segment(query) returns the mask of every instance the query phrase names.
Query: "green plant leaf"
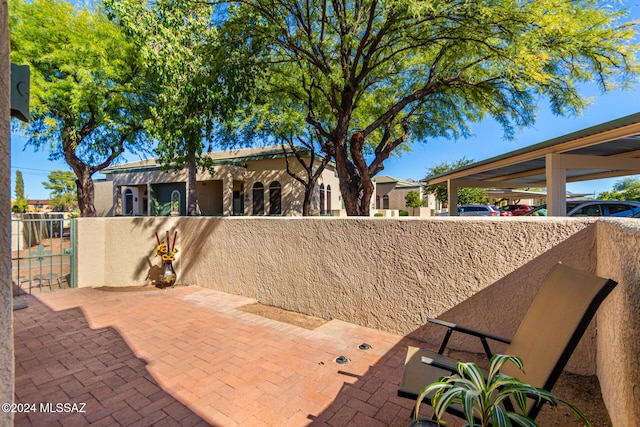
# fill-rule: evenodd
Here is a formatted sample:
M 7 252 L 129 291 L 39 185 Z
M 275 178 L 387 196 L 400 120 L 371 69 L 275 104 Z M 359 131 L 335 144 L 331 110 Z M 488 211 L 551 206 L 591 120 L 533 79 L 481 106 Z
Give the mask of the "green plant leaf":
M 490 416 L 493 427 L 511 427 L 511 422 L 507 414 L 501 407 L 496 405 L 491 407 Z
M 473 385 L 476 389 L 481 390 L 485 389 L 485 381 L 484 376 L 481 371 L 479 367 L 474 363 L 470 363 L 458 362 L 456 366 L 460 376 L 464 378 L 468 377 L 470 381 L 472 381 Z
M 439 381 L 426 386 L 423 389 L 417 397 L 414 412 L 414 419 L 417 421 L 419 417 L 420 406 L 425 397 L 434 391 L 437 394 L 451 387 L 451 384 L 446 381 Z M 437 397 L 434 395 L 433 400 Z
M 591 427 L 592 425 L 589 419 L 574 405 L 564 400 L 560 399 L 557 400 L 559 401 L 568 407 L 577 418 L 586 426 Z
M 432 404 L 434 412 L 439 422 L 448 407 L 452 405 L 452 404 L 461 403 L 462 399 L 461 396 L 461 392 L 465 390 L 459 387 L 453 387 L 445 391 L 441 390 L 443 392 L 436 393 L 432 399 Z
M 477 412 L 481 412 L 482 408 L 481 392 L 478 390 L 466 390 L 461 393 L 463 398 L 462 401 L 462 405 L 466 420 L 474 420 L 474 410 L 477 410 Z M 482 415 L 481 413 L 481 418 L 483 418 Z
M 499 371 L 504 364 L 508 361 L 512 362 L 517 367 L 524 372 L 522 359 L 520 357 L 514 356 L 496 354 L 491 358 L 489 372 L 489 378 L 491 379 L 498 375 Z
M 539 425 L 528 417 L 523 415 L 511 412 L 507 413 L 507 415 L 510 420 L 512 420 L 520 426 L 523 427 L 538 427 Z

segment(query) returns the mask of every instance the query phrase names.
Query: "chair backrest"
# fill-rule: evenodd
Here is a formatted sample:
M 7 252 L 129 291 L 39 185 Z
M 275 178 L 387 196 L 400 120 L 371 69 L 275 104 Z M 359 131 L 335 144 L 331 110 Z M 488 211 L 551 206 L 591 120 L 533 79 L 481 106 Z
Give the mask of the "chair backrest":
M 521 357 L 524 364 L 524 374 L 511 364 L 504 365 L 501 371 L 508 375 L 516 377 L 532 385 L 550 391 L 558 378 L 601 303 L 614 288 L 618 282 L 600 277 L 557 263 L 545 278 L 542 285 L 505 353 Z

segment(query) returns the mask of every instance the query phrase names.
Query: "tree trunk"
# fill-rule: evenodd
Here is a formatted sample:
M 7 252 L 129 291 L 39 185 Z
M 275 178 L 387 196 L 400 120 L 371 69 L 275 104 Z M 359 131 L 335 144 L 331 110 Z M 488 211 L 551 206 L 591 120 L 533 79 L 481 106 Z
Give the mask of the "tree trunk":
M 357 194 L 359 183 L 354 181 L 359 181 L 359 177 L 350 172 L 350 166 L 353 171 L 353 166 L 347 157 L 346 148 L 346 143 L 341 144 L 337 144 L 334 157 L 336 164 L 336 170 L 338 174 L 340 191 L 342 196 L 346 211 L 348 216 L 357 216 L 359 211 L 357 200 Z
M 361 182 L 361 187 L 359 191 L 362 195 L 360 201 L 360 216 L 370 216 L 370 204 L 374 191 L 374 186 L 371 177 L 367 176 Z
M 308 171 L 308 178 L 306 184 L 304 184 L 305 192 L 303 202 L 303 207 L 302 212 L 303 216 L 310 216 L 311 210 L 311 204 L 313 192 L 320 177 L 321 173 L 326 167 L 328 160 L 324 160 L 320 165 L 317 170 L 312 172 Z
M 340 189 L 348 216 L 370 216 L 370 201 L 373 194 L 374 188 L 372 181 L 364 167 L 364 176 L 361 176 L 353 162 L 348 158 L 346 143 L 339 144 L 335 151 L 335 161 L 340 185 Z
M 82 217 L 97 217 L 95 206 L 95 195 L 94 184 L 91 178 L 91 174 L 89 172 L 88 167 L 86 167 L 86 173 L 77 174 L 78 178 L 76 180 L 78 203 L 78 207 Z
M 305 185 L 305 190 L 302 209 L 302 215 L 305 216 L 310 216 L 311 204 L 312 195 L 313 189 L 315 187 L 306 186 Z M 315 186 L 315 182 L 314 185 Z
M 82 160 L 77 157 L 72 149 L 65 150 L 65 160 L 73 170 L 76 176 L 76 180 L 78 207 L 82 217 L 96 217 L 95 200 L 95 195 L 94 184 L 91 178 L 93 174 L 89 165 L 85 164 Z M 71 144 L 66 144 L 65 146 L 71 146 Z
M 289 176 L 300 183 L 304 188 L 304 196 L 302 210 L 302 216 L 309 216 L 311 211 L 311 204 L 313 192 L 317 182 L 330 160 L 329 154 L 326 154 L 316 169 L 314 171 L 314 164 L 316 160 L 315 150 L 311 144 L 302 144 L 310 148 L 310 159 L 309 164 L 306 164 L 293 144 L 294 143 L 289 142 L 290 147 L 299 163 L 306 173 L 306 179 L 302 178 L 293 172 L 290 167 L 289 160 L 286 149 L 283 143 L 282 148 L 286 163 L 286 170 Z
M 187 216 L 198 216 L 197 203 L 197 191 L 196 191 L 197 173 L 196 155 L 193 151 L 189 151 L 188 156 L 188 176 L 186 188 L 187 196 Z

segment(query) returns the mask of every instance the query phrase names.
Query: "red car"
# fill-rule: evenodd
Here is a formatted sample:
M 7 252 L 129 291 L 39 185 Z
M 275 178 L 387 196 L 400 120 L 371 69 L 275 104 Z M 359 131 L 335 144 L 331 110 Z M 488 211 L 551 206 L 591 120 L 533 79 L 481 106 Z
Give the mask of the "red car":
M 491 208 L 497 212 L 499 216 L 512 216 L 512 213 L 509 211 L 505 211 L 498 207 L 494 205 L 491 205 Z
M 533 210 L 534 207 L 533 207 L 529 205 L 523 205 L 516 204 L 512 205 L 507 205 L 500 208 L 501 211 L 506 212 L 510 212 L 512 216 L 516 216 L 523 215 Z

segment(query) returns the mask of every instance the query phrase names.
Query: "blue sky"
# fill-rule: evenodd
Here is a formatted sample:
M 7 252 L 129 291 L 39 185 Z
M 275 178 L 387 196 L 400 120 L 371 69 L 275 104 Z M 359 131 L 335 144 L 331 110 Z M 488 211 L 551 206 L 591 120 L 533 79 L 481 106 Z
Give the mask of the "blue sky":
M 618 90 L 603 94 L 593 86 L 584 86 L 583 95 L 592 98 L 592 104 L 578 117 L 562 117 L 554 116 L 543 101 L 539 106 L 536 124 L 532 127 L 524 129 L 517 135 L 515 140 L 504 140 L 502 130 L 499 125 L 492 120 L 486 120 L 473 127 L 473 136 L 467 139 L 457 141 L 442 139 L 438 139 L 412 145 L 412 151 L 400 157 L 389 159 L 385 164 L 385 169 L 380 174 L 389 175 L 404 179 L 410 178 L 421 179 L 426 177 L 429 168 L 444 162 L 451 162 L 464 157 L 478 161 L 516 150 L 560 136 L 636 113 L 640 113 L 640 84 L 634 90 L 626 91 Z M 619 178 L 612 178 L 567 184 L 567 190 L 574 193 L 597 194 L 610 189 Z
M 617 90 L 603 94 L 594 86 L 590 85 L 583 86 L 583 95 L 592 99 L 592 104 L 578 117 L 557 117 L 550 112 L 544 101 L 540 102 L 536 123 L 533 127 L 524 129 L 516 136 L 516 140 L 504 140 L 502 129 L 490 119 L 483 121 L 472 128 L 473 135 L 467 139 L 457 141 L 442 139 L 437 139 L 414 143 L 412 147 L 412 151 L 386 161 L 385 168 L 379 175 L 388 175 L 403 179 L 423 179 L 427 174 L 428 169 L 441 163 L 454 161 L 464 157 L 478 161 L 519 149 L 582 129 L 632 114 L 640 112 L 640 83 L 635 89 L 628 91 Z M 30 199 L 46 199 L 50 195 L 41 183 L 47 180 L 47 175 L 54 170 L 72 170 L 63 160 L 49 161 L 47 151 L 35 152 L 32 146 L 25 147 L 26 138 L 18 134 L 11 134 L 11 196 L 15 198 L 15 171 L 20 170 L 23 175 L 26 197 Z M 576 193 L 597 194 L 610 189 L 619 178 L 608 179 L 567 184 L 567 190 Z M 631 9 L 630 17 L 640 18 L 640 1 L 634 0 L 624 4 Z M 140 160 L 137 156 L 124 157 L 128 161 Z

